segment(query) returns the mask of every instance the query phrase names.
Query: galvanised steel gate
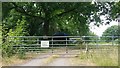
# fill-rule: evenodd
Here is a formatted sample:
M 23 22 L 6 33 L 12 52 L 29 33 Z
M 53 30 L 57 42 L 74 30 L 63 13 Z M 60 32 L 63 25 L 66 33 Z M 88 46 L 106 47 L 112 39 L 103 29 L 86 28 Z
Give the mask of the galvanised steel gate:
M 112 39 L 105 41 L 107 40 L 104 40 L 97 36 L 10 36 L 12 37 L 8 37 L 7 40 L 8 44 L 10 44 L 14 49 L 12 50 L 17 50 L 16 52 L 17 54 L 17 51 L 22 51 L 26 53 L 35 52 L 33 53 L 48 54 L 67 54 L 65 53 L 70 54 L 80 54 L 80 52 L 87 52 L 91 50 L 92 49 L 99 49 L 101 45 L 108 46 L 108 45 L 111 46 L 118 45 L 118 40 L 114 40 L 119 36 L 104 36 L 101 38 L 110 38 Z

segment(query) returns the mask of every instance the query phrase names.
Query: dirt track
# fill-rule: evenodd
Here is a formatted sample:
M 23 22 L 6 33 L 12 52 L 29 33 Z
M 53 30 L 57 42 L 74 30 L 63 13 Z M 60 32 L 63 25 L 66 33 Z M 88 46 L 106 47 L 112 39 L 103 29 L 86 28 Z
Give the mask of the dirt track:
M 48 54 L 50 55 L 47 54 L 39 56 L 33 59 L 26 63 L 15 65 L 16 66 L 77 66 L 75 65 L 80 66 L 91 66 L 91 64 L 94 65 L 94 64 L 90 62 L 90 64 L 85 61 L 77 63 L 77 65 L 75 62 L 77 57 L 76 56 L 78 55 L 74 54 L 66 53 L 67 52 L 63 52 L 60 54 Z M 75 52 L 76 53 L 76 51 L 71 51 L 74 53 Z

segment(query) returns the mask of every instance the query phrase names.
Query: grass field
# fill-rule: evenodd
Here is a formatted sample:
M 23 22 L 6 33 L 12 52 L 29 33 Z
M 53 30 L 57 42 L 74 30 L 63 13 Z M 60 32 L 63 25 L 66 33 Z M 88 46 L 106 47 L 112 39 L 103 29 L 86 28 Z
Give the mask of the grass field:
M 80 55 L 78 55 L 80 56 L 75 59 L 78 65 L 80 64 L 78 63 L 82 61 L 80 60 L 86 61 L 90 61 L 96 65 L 97 66 L 118 66 L 118 46 L 101 46 L 97 49 L 90 49 L 88 52 L 84 53 L 82 51 Z

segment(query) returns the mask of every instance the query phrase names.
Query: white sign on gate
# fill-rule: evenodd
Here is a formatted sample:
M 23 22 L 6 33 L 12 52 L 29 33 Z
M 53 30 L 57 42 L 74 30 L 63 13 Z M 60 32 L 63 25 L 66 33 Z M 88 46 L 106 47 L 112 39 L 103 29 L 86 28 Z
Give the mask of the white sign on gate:
M 49 47 L 49 41 L 41 41 L 41 47 Z

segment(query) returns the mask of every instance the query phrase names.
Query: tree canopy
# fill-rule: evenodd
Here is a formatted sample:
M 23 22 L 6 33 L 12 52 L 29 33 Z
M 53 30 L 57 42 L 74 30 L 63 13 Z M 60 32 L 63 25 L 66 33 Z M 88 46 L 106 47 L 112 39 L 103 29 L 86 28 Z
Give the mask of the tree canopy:
M 114 19 L 118 17 L 119 15 L 120 17 L 120 1 L 115 3 L 112 5 L 111 11 L 111 15 L 113 18 Z
M 4 2 L 6 3 L 2 3 L 3 9 L 3 33 L 4 35 L 8 33 L 10 30 L 10 28 L 13 32 L 16 28 L 17 24 L 18 24 L 22 23 L 20 22 L 24 20 L 26 21 L 24 24 L 26 28 L 22 31 L 24 31 L 26 30 L 28 34 L 26 35 L 51 35 L 55 32 L 59 30 L 63 30 L 63 32 L 69 33 L 71 35 L 86 35 L 86 32 L 89 31 L 89 23 L 92 21 L 96 21 L 95 25 L 97 25 L 101 24 L 100 15 L 110 12 L 106 10 L 109 8 L 104 6 L 108 4 L 106 3 L 102 3 L 92 4 L 89 2 L 81 2 L 69 3 L 55 2 L 51 3 L 47 2 L 13 2 Z
M 108 28 L 104 31 L 102 36 L 119 36 L 119 32 L 118 25 L 113 25 L 115 26 L 112 26 Z M 112 37 L 106 37 L 104 38 L 107 42 L 108 41 L 112 40 Z M 114 40 L 119 38 L 117 37 L 115 37 Z
M 119 28 L 118 30 L 118 25 L 113 25 L 115 26 L 112 26 L 108 28 L 104 31 L 102 36 L 118 36 L 119 33 L 118 32 Z

